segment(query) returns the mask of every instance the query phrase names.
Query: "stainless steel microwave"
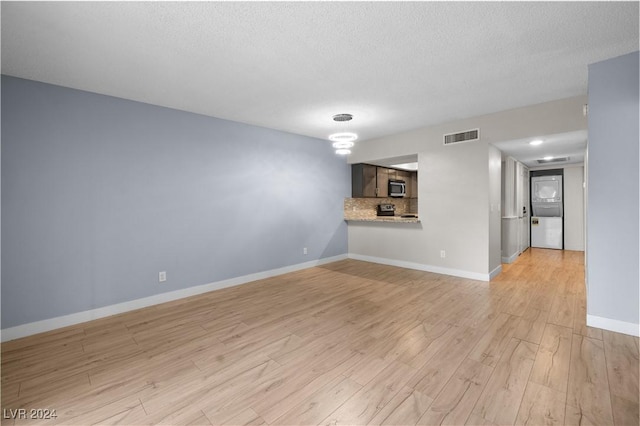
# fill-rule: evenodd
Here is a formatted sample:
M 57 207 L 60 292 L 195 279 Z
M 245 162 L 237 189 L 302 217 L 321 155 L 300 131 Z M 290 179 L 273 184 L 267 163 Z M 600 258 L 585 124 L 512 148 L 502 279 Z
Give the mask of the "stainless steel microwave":
M 404 197 L 406 194 L 406 185 L 405 181 L 401 180 L 389 180 L 388 188 L 388 192 L 390 197 Z

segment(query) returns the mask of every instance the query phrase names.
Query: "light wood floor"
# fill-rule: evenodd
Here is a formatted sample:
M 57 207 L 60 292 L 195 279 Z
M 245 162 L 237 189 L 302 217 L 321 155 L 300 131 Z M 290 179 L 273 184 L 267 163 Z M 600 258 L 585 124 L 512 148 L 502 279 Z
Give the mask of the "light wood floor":
M 491 283 L 487 283 L 350 260 L 343 261 L 95 321 L 2 344 L 2 405 L 5 418 L 9 409 L 55 409 L 58 417 L 38 423 L 77 424 L 278 424 L 301 425 L 326 424 L 452 425 L 527 424 L 638 425 L 638 338 L 586 327 L 583 252 L 530 249 Z M 36 421 L 2 419 L 4 424 L 32 424 Z

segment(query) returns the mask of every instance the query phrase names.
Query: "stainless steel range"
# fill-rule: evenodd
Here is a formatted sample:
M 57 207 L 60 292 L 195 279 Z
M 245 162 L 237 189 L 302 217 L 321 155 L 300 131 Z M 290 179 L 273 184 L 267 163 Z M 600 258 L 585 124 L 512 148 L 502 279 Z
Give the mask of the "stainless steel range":
M 394 216 L 395 214 L 395 205 L 393 204 L 378 204 L 377 207 L 377 216 Z

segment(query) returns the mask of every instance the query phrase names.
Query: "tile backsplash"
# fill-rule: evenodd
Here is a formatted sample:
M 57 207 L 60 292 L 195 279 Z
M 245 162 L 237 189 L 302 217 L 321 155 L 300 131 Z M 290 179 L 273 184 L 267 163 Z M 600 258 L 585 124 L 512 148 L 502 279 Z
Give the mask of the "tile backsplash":
M 417 213 L 417 199 L 393 198 L 345 198 L 344 203 L 344 218 L 348 220 L 351 219 L 368 219 L 377 217 L 377 204 L 394 204 L 396 209 L 394 214 L 399 215 L 407 213 Z

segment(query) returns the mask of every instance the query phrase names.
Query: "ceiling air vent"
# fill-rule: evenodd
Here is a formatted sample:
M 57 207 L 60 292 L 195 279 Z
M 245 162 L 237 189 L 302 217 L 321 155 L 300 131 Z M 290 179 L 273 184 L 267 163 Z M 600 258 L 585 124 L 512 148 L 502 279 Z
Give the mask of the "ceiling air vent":
M 444 135 L 444 145 L 466 142 L 474 141 L 479 140 L 479 129 L 474 129 L 470 130 L 457 133 L 447 134 Z
M 569 160 L 571 158 L 569 157 L 556 157 L 558 158 L 547 159 L 549 160 L 543 159 L 538 159 L 537 162 L 539 164 L 546 164 L 551 163 L 564 162 Z

